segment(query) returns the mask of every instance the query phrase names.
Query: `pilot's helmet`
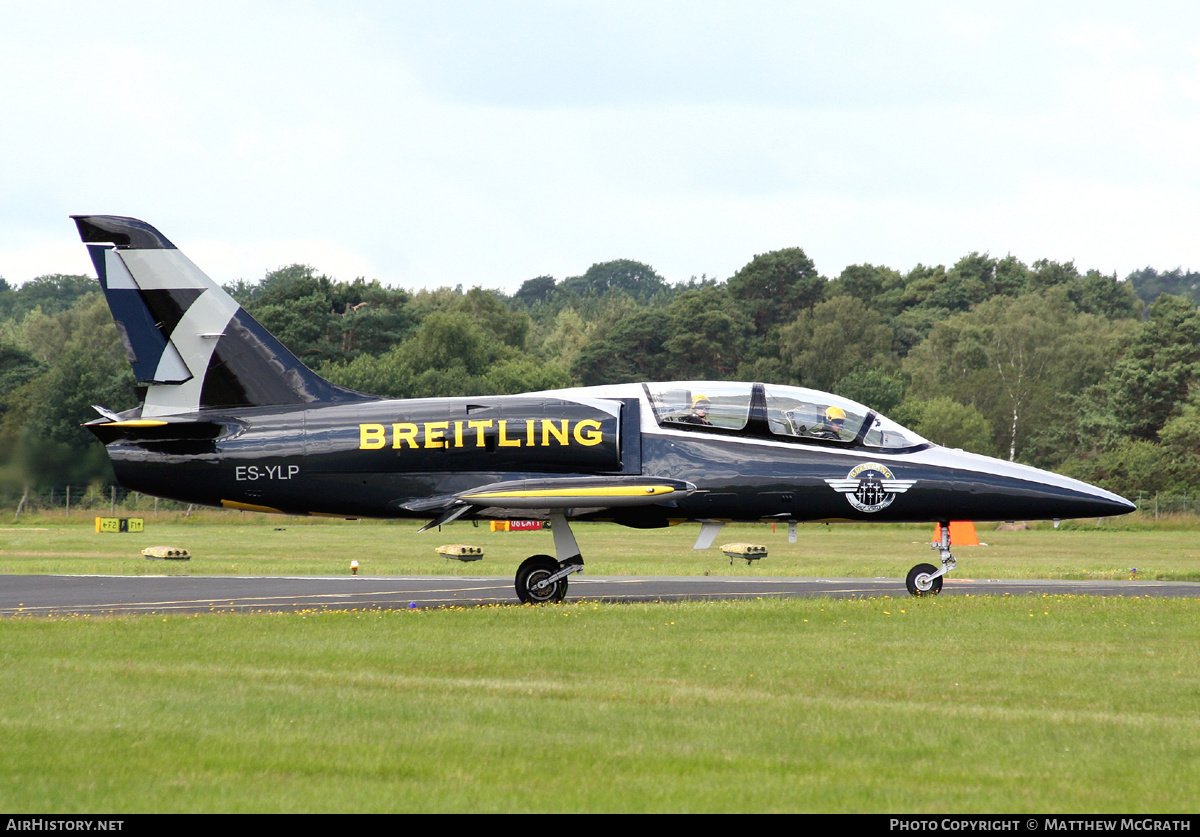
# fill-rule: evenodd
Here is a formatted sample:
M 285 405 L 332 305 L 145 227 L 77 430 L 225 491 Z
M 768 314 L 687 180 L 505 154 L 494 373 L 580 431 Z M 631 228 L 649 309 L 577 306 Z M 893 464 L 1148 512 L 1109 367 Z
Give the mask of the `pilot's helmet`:
M 832 423 L 836 421 L 841 422 L 845 422 L 846 414 L 841 408 L 834 406 L 830 406 L 825 412 L 826 421 Z
M 692 409 L 695 410 L 699 409 L 706 410 L 711 409 L 711 402 L 707 396 L 698 392 L 692 399 Z

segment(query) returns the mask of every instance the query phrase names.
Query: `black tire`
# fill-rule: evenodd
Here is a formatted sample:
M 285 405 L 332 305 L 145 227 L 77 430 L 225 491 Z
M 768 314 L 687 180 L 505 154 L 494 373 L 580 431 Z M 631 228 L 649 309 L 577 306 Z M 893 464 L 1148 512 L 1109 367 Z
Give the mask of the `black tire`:
M 561 602 L 565 597 L 568 585 L 565 577 L 546 588 L 539 590 L 532 589 L 538 582 L 558 572 L 560 568 L 558 561 L 547 555 L 534 555 L 522 562 L 517 571 L 515 579 L 516 592 L 520 601 L 525 604 L 541 604 Z
M 906 586 L 910 594 L 917 597 L 927 595 L 934 596 L 939 594 L 942 588 L 943 577 L 928 578 L 937 572 L 937 568 L 929 564 L 920 564 L 913 567 L 909 572 L 906 578 Z

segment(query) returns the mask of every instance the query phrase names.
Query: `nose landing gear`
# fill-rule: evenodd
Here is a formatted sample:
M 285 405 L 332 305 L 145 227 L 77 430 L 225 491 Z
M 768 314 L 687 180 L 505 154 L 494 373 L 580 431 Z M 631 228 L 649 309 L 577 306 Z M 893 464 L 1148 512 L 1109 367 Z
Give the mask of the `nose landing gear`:
M 909 593 L 914 596 L 937 595 L 941 592 L 944 574 L 956 568 L 956 561 L 950 550 L 950 527 L 948 521 L 941 521 L 940 526 L 941 537 L 940 543 L 931 544 L 931 548 L 939 550 L 942 566 L 940 570 L 931 564 L 924 563 L 914 566 L 909 572 L 906 578 L 906 586 Z

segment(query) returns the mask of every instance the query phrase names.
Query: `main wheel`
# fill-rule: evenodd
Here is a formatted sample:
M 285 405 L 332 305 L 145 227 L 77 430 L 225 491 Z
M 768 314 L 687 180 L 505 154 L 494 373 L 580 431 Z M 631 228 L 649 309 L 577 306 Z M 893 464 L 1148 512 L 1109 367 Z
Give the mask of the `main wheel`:
M 913 567 L 909 572 L 906 578 L 906 586 L 910 594 L 914 596 L 935 595 L 939 594 L 942 588 L 943 576 L 932 577 L 938 570 L 931 564 L 920 564 Z
M 540 604 L 560 602 L 565 598 L 568 584 L 565 577 L 541 589 L 535 589 L 535 585 L 558 572 L 561 565 L 549 555 L 535 555 L 525 560 L 518 568 L 515 579 L 516 592 L 520 601 L 527 604 Z

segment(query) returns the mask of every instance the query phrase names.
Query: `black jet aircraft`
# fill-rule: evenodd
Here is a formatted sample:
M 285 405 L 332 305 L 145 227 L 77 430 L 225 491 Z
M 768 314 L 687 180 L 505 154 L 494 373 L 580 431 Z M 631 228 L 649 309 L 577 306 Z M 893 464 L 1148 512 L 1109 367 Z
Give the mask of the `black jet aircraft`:
M 839 520 L 941 522 L 940 565 L 915 565 L 905 582 L 912 595 L 936 594 L 956 562 L 950 550 L 949 521 L 1079 518 L 1125 514 L 1135 507 L 1124 498 L 1077 480 L 1005 461 L 937 446 L 865 406 L 827 393 L 789 386 L 711 381 L 621 384 L 512 395 L 391 400 L 342 388 L 313 373 L 156 229 L 137 219 L 113 216 L 73 216 L 88 249 L 139 385 L 141 405 L 119 414 L 97 406 L 102 417 L 84 425 L 105 444 L 119 482 L 130 490 L 186 502 L 236 509 L 328 516 L 427 519 L 426 529 L 459 520 L 520 518 L 551 520 L 556 556 L 535 555 L 522 562 L 514 582 L 521 602 L 560 602 L 583 561 L 569 524 L 573 521 L 609 521 L 638 529 L 689 521 L 702 523 L 696 549 L 708 548 L 727 521 L 787 522 L 793 542 L 796 522 Z

